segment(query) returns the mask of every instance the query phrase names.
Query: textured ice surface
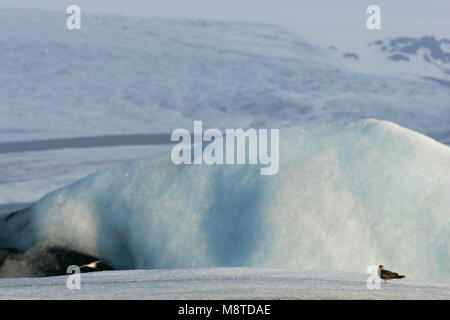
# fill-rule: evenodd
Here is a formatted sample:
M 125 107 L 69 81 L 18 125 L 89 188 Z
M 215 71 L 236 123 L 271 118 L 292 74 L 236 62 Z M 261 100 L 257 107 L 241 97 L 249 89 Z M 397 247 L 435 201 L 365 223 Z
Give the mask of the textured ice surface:
M 174 166 L 167 157 L 126 163 L 90 176 L 74 184 L 46 196 L 25 213 L 0 222 L 0 247 L 30 248 L 34 243 L 46 241 L 99 257 L 115 268 L 165 268 L 230 266 L 289 267 L 301 269 L 341 270 L 358 272 L 373 264 L 381 264 L 405 274 L 410 280 L 427 279 L 440 280 L 449 278 L 450 149 L 434 140 L 391 123 L 371 120 L 317 126 L 288 128 L 280 130 L 280 170 L 276 176 L 260 176 L 258 166 L 244 165 L 190 165 Z
M 67 276 L 40 278 L 0 279 L 0 299 L 251 299 L 413 299 L 450 299 L 450 283 L 443 283 L 416 281 L 406 279 L 391 281 L 386 284 L 382 283 L 380 289 L 369 290 L 366 285 L 367 275 L 362 273 L 319 271 L 302 271 L 291 269 L 229 268 L 208 268 L 200 269 L 144 270 L 102 272 L 81 275 L 81 290 L 69 290 L 66 286 Z

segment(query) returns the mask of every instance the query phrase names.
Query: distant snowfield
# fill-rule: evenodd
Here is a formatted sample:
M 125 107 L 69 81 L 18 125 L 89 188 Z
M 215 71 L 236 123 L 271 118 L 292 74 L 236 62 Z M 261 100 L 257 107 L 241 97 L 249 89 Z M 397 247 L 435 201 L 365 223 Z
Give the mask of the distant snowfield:
M 81 290 L 71 290 L 66 287 L 67 276 L 40 278 L 0 279 L 0 299 L 247 299 L 251 300 L 256 299 L 450 299 L 450 283 L 413 281 L 408 279 L 394 280 L 381 284 L 381 288 L 369 290 L 366 282 L 368 275 L 361 273 L 322 271 L 300 271 L 293 269 L 224 268 L 205 268 L 201 269 L 141 270 L 97 272 L 97 273 L 81 274 Z
M 240 127 L 275 128 L 295 125 L 367 118 L 391 121 L 440 140 L 448 137 L 450 113 L 447 87 L 426 77 L 448 80 L 450 76 L 418 56 L 408 62 L 390 60 L 375 46 L 359 40 L 351 49 L 345 47 L 329 48 L 336 43 L 324 45 L 313 39 L 306 41 L 302 34 L 297 34 L 282 26 L 269 24 L 194 20 L 180 20 L 87 14 L 81 30 L 70 31 L 65 28 L 65 14 L 27 9 L 5 9 L 0 11 L 0 52 L 2 56 L 0 78 L 0 142 L 97 135 L 144 133 L 169 133 L 176 128 L 192 128 L 192 120 L 202 120 L 207 127 L 230 128 Z M 343 57 L 348 51 L 359 59 L 347 59 Z

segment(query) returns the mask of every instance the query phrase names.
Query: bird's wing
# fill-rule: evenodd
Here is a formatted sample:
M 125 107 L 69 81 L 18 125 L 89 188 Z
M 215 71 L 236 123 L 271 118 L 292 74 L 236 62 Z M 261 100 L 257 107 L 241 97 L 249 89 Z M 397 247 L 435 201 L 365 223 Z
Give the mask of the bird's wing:
M 390 279 L 398 277 L 398 274 L 394 272 L 388 270 L 384 270 L 383 269 L 382 274 L 384 273 L 384 274 L 387 279 Z

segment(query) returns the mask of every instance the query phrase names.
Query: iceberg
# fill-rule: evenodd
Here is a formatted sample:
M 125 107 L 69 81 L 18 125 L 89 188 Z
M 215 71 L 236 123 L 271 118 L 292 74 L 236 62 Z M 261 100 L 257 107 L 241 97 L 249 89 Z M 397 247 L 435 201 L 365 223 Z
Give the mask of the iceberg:
M 142 269 L 232 267 L 285 268 L 364 272 L 369 265 L 382 264 L 406 274 L 408 279 L 440 280 L 449 278 L 450 148 L 428 137 L 390 122 L 374 120 L 351 121 L 280 129 L 280 162 L 278 175 L 262 176 L 258 165 L 175 165 L 170 160 L 170 155 L 124 163 L 114 168 L 101 171 L 47 195 L 31 207 L 5 216 L 0 221 L 0 248 L 15 248 L 19 250 L 29 250 L 37 246 L 58 246 L 99 258 L 115 269 Z

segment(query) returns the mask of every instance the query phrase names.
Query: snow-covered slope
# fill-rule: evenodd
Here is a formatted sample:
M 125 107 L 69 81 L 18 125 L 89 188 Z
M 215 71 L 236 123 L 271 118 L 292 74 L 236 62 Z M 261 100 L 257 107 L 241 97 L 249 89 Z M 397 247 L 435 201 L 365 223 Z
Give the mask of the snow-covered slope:
M 27 249 L 38 243 L 46 243 L 76 250 L 102 259 L 115 268 L 163 268 L 233 266 L 288 267 L 302 269 L 341 270 L 358 272 L 373 264 L 383 264 L 407 274 L 409 279 L 449 279 L 450 148 L 424 136 L 391 123 L 371 120 L 288 128 L 280 130 L 280 169 L 276 176 L 261 176 L 258 165 L 189 165 L 175 166 L 168 157 L 132 162 L 90 176 L 74 184 L 46 196 L 30 209 L 0 220 L 0 246 Z
M 291 269 L 237 268 L 208 268 L 204 269 L 143 270 L 103 272 L 92 274 L 81 274 L 81 290 L 69 290 L 66 285 L 67 276 L 43 278 L 0 279 L 0 299 L 185 299 L 245 299 L 249 300 L 268 299 L 450 299 L 450 283 L 434 283 L 404 279 L 381 284 L 380 289 L 368 290 L 366 283 L 368 274 L 346 272 L 302 271 Z
M 431 69 L 421 70 L 421 64 L 429 66 L 423 59 L 406 67 L 400 62 L 383 58 L 377 47 L 363 42 L 355 53 L 360 59 L 343 59 L 348 49 L 339 47 L 335 50 L 310 42 L 280 26 L 267 24 L 155 19 L 88 14 L 83 17 L 82 30 L 68 31 L 65 26 L 65 15 L 47 11 L 1 8 L 0 18 L 0 141 L 9 141 L 93 135 L 158 132 L 167 133 L 178 127 L 191 128 L 192 120 L 203 120 L 207 127 L 272 127 L 364 118 L 374 118 L 391 121 L 444 141 L 450 141 L 450 111 L 448 86 L 422 77 L 437 77 Z

